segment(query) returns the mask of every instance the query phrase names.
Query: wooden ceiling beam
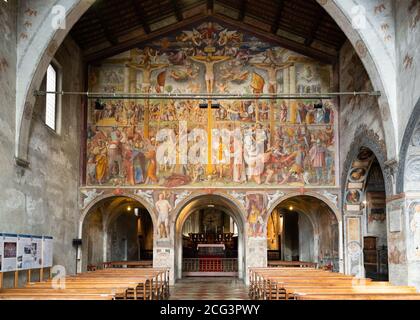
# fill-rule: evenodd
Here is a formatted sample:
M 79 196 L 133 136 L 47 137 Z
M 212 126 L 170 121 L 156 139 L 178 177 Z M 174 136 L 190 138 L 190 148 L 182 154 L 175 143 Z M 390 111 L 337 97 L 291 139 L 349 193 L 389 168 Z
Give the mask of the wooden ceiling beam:
M 241 0 L 239 11 L 238 21 L 239 19 L 239 21 L 243 21 L 244 19 L 246 14 L 247 0 Z
M 138 0 L 131 0 L 131 2 L 134 8 L 135 8 L 135 12 L 138 18 L 140 24 L 143 28 L 146 34 L 149 34 L 151 31 L 150 27 L 146 18 L 146 16 L 142 7 Z
M 315 39 L 317 33 L 321 24 L 322 24 L 324 14 L 323 13 L 321 10 L 321 7 L 319 6 L 316 13 L 316 17 L 315 21 L 312 26 L 311 31 L 311 32 L 308 38 L 306 38 L 304 44 L 307 46 L 311 46 L 311 45 Z
M 279 21 L 280 21 L 284 6 L 284 2 L 283 0 L 279 0 L 278 3 L 276 12 L 275 19 L 271 27 L 271 32 L 274 34 L 276 34 L 279 27 Z
M 217 13 L 212 16 L 231 26 L 232 28 L 235 27 L 245 32 L 251 33 L 256 35 L 267 41 L 273 42 L 278 44 L 278 45 L 290 50 L 320 61 L 326 63 L 333 64 L 337 61 L 338 53 L 335 55 L 314 48 L 308 47 L 301 43 L 292 40 L 254 27 L 246 23 L 238 21 L 222 14 Z
M 162 28 L 144 35 L 122 42 L 115 46 L 100 50 L 96 52 L 90 53 L 84 56 L 86 62 L 92 62 L 92 61 L 104 59 L 131 49 L 138 46 L 143 43 L 147 41 L 152 41 L 153 39 L 166 34 L 174 31 L 178 29 L 193 25 L 206 19 L 209 15 L 197 15 L 192 17 Z
M 116 36 L 113 33 L 111 29 L 108 25 L 100 11 L 103 6 L 104 2 L 98 1 L 93 6 L 93 11 L 92 11 L 95 17 L 99 22 L 103 30 L 105 36 L 108 41 L 109 42 L 113 45 L 114 45 L 118 44 L 118 40 Z
M 183 18 L 182 12 L 180 6 L 178 2 L 178 0 L 172 0 L 172 5 L 174 9 L 175 15 L 177 19 L 178 23 L 179 22 L 183 20 Z
M 214 9 L 214 0 L 207 0 L 207 10 L 210 14 L 213 13 Z

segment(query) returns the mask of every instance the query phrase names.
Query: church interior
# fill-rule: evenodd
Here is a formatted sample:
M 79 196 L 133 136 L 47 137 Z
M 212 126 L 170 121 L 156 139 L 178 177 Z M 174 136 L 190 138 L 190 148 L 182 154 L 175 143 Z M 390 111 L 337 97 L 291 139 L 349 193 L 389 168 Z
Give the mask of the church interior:
M 366 0 L 70 0 L 0 0 L 0 185 L 0 300 L 228 300 L 420 300 L 420 79 L 416 75 L 420 68 L 420 1 Z

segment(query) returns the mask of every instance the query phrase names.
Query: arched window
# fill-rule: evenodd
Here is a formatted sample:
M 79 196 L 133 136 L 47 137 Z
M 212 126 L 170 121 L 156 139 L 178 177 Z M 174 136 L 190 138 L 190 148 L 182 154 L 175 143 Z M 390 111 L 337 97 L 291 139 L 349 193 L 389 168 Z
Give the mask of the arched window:
M 51 128 L 52 130 L 56 130 L 57 106 L 57 95 L 50 93 L 46 95 L 45 122 L 47 126 Z M 51 63 L 47 68 L 46 81 L 46 91 L 48 92 L 57 91 L 57 86 L 58 82 L 57 75 L 57 71 Z

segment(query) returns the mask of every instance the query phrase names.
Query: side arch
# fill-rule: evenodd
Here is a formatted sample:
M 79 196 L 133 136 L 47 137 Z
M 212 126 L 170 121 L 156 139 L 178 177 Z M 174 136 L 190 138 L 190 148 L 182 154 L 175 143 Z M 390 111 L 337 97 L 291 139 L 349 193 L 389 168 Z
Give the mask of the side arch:
M 122 193 L 117 195 L 113 195 L 107 194 L 99 196 L 92 200 L 83 210 L 79 219 L 78 233 L 78 237 L 81 238 L 82 236 L 83 224 L 87 216 L 94 206 L 98 205 L 103 201 L 109 199 L 119 197 L 124 197 L 129 198 L 138 202 L 147 209 L 150 215 L 152 220 L 153 226 L 155 226 L 157 222 L 156 219 L 156 213 L 154 208 L 146 201 L 142 198 L 136 195 L 129 193 Z
M 396 182 L 396 193 L 399 194 L 405 192 L 405 177 L 406 161 L 407 159 L 409 146 L 412 144 L 412 138 L 418 131 L 420 136 L 420 98 L 416 104 L 405 129 L 403 137 L 399 154 L 399 160 L 397 177 Z

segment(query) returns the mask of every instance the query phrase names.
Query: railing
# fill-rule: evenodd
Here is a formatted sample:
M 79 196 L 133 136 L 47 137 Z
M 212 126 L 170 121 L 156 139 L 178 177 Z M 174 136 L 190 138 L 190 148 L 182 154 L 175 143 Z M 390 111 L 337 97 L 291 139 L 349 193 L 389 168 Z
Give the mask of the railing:
M 268 267 L 293 267 L 312 268 L 317 268 L 318 266 L 318 264 L 314 262 L 296 261 L 286 261 L 278 260 L 274 260 L 272 261 L 268 261 Z
M 226 272 L 238 272 L 238 258 L 183 258 L 183 272 Z

